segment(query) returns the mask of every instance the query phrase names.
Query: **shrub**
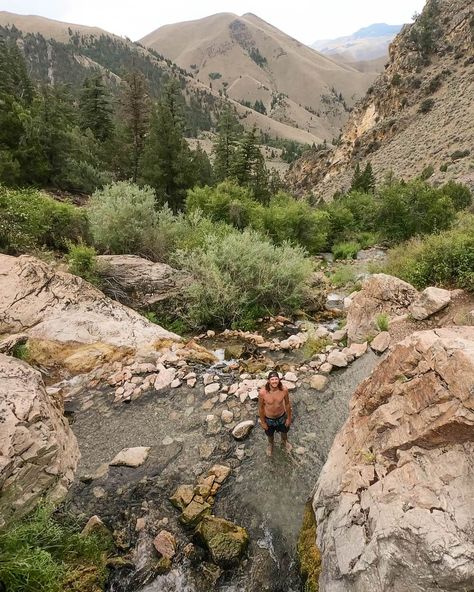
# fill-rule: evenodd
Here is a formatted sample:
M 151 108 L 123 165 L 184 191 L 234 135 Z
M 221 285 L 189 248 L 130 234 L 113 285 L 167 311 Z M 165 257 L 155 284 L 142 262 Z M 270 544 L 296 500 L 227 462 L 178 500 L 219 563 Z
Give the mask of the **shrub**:
M 440 165 L 440 172 L 446 172 L 448 170 L 448 166 L 450 166 L 446 163 L 442 163 L 444 164 Z
M 154 191 L 148 186 L 141 188 L 130 182 L 122 181 L 108 185 L 101 190 L 94 192 L 88 204 L 87 209 L 91 232 L 95 245 L 105 251 L 120 254 L 128 253 L 137 254 L 143 254 L 147 240 L 154 231 L 156 225 L 155 196 Z
M 423 169 L 420 175 L 420 179 L 425 180 L 426 180 L 431 177 L 434 173 L 434 167 L 431 165 L 429 165 Z
M 470 150 L 466 149 L 464 150 L 458 150 L 454 151 L 451 155 L 452 160 L 456 160 L 469 156 L 470 152 Z
M 474 215 L 466 212 L 458 215 L 457 222 L 452 229 L 419 239 L 413 239 L 397 247 L 390 252 L 386 268 L 386 272 L 399 277 L 407 281 L 420 289 L 430 285 L 439 285 L 449 287 L 460 287 L 474 292 Z
M 429 99 L 425 99 L 421 104 L 418 111 L 424 114 L 430 111 L 433 107 L 435 103 L 434 99 L 430 98 Z
M 91 582 L 99 590 L 105 583 L 106 569 L 105 565 L 110 543 L 94 535 L 85 537 L 80 536 L 78 527 L 70 519 L 60 523 L 53 518 L 51 508 L 40 507 L 31 516 L 1 532 L 0 537 L 0 580 L 9 592 L 60 592 L 66 588 L 66 581 L 73 586 L 66 589 L 75 590 L 81 567 L 86 568 Z
M 312 269 L 312 264 L 301 247 L 293 247 L 286 244 L 277 247 L 254 231 L 246 230 L 241 233 L 234 231 L 224 236 L 211 236 L 203 247 L 191 252 L 179 251 L 176 256 L 176 262 L 194 275 L 194 282 L 188 289 L 186 295 L 187 304 L 186 319 L 192 327 L 201 327 L 209 325 L 224 327 L 228 325 L 242 323 L 262 316 L 266 311 L 273 312 L 281 310 L 290 312 L 300 307 L 304 299 Z
M 355 259 L 357 254 L 361 247 L 359 243 L 350 241 L 350 242 L 338 243 L 332 247 L 332 251 L 335 259 Z
M 48 248 L 61 251 L 65 250 L 68 241 L 77 241 L 87 236 L 87 220 L 83 211 L 71 204 L 58 202 L 44 193 L 33 189 L 13 190 L 0 186 L 0 250 L 12 254 L 16 254 L 37 248 Z
M 73 243 L 69 243 L 69 251 L 67 255 L 67 259 L 70 273 L 81 277 L 92 284 L 99 285 L 100 283 L 98 273 L 97 258 L 97 254 L 94 248 L 83 244 L 74 245 Z
M 346 285 L 355 281 L 355 273 L 353 269 L 349 266 L 345 265 L 338 268 L 336 270 L 329 278 L 331 282 L 336 288 L 340 288 Z
M 385 313 L 380 313 L 376 318 L 376 324 L 379 331 L 388 331 L 389 325 L 389 318 L 387 314 Z

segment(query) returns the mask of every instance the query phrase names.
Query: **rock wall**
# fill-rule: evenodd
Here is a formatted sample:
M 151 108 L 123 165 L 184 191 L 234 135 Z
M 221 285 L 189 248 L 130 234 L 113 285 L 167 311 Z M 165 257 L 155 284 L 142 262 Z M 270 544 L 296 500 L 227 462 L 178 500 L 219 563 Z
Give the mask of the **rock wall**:
M 149 321 L 138 313 L 107 297 L 99 290 L 81 278 L 55 269 L 42 261 L 30 256 L 14 257 L 0 254 L 0 334 L 27 333 L 31 360 L 47 366 L 53 362 L 64 366 L 74 372 L 88 371 L 100 363 L 117 359 L 140 350 L 155 349 L 164 341 L 179 341 L 180 337 Z
M 42 496 L 56 500 L 63 497 L 72 481 L 79 458 L 79 451 L 76 439 L 63 415 L 62 403 L 47 394 L 40 373 L 22 361 L 0 354 L 0 515 L 0 528 L 12 519 L 22 515 L 32 509 Z
M 318 481 L 313 503 L 318 526 L 317 541 L 322 554 L 321 592 L 427 592 L 474 589 L 474 327 L 456 327 L 418 332 L 395 345 L 391 353 L 356 390 L 351 401 L 349 418 L 337 436 Z

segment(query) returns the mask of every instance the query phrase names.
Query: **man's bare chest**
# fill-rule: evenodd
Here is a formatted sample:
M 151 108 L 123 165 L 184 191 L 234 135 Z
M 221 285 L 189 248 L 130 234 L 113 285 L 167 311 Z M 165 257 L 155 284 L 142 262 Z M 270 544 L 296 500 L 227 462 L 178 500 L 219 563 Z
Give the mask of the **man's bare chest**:
M 265 404 L 269 406 L 273 406 L 282 404 L 283 400 L 284 400 L 285 394 L 283 391 L 277 390 L 279 391 L 274 391 L 266 392 L 265 395 L 264 400 Z

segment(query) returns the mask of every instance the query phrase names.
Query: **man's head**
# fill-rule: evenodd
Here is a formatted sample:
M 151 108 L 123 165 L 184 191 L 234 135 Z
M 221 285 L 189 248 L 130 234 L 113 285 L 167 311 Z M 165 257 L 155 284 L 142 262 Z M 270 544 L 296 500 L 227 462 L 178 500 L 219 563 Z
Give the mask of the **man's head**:
M 278 372 L 274 371 L 270 371 L 267 377 L 267 387 L 271 387 L 276 388 L 280 385 L 280 378 Z

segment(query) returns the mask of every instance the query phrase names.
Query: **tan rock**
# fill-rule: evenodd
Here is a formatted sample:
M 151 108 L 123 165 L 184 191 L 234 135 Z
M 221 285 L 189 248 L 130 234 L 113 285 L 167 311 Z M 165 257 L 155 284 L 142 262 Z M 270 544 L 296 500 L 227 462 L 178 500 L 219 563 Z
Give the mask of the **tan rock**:
M 367 279 L 363 284 L 363 288 L 352 297 L 352 302 L 347 313 L 347 334 L 349 343 L 366 341 L 370 337 L 378 333 L 377 320 L 378 315 L 384 313 L 389 316 L 396 316 L 407 312 L 408 308 L 416 298 L 418 294 L 417 290 L 409 284 L 395 277 L 384 274 L 375 274 Z
M 334 442 L 318 482 L 313 504 L 318 525 L 317 540 L 322 556 L 321 589 L 337 592 L 378 592 L 412 590 L 450 590 L 454 582 L 457 589 L 469 588 L 474 580 L 474 565 L 470 559 L 474 554 L 474 513 L 472 505 L 474 486 L 474 327 L 453 327 L 415 333 L 393 347 L 391 352 L 357 388 L 351 399 L 349 417 Z
M 215 482 L 222 484 L 227 478 L 231 472 L 231 468 L 225 465 L 213 465 L 208 472 L 209 475 L 215 475 Z
M 324 389 L 326 385 L 328 380 L 327 376 L 317 374 L 310 377 L 310 388 L 314 389 L 319 391 Z
M 120 451 L 109 464 L 112 466 L 127 466 L 135 468 L 142 465 L 146 460 L 150 451 L 151 447 L 134 447 L 132 448 L 125 448 Z
M 197 525 L 202 518 L 206 515 L 210 514 L 211 507 L 207 502 L 201 503 L 193 500 L 183 511 L 179 519 L 182 524 L 189 527 L 193 527 Z
M 62 403 L 59 398 L 47 395 L 41 375 L 26 363 L 0 353 L 0 528 L 30 511 L 42 497 L 53 500 L 59 500 L 64 497 L 73 479 L 80 455 L 76 439 L 63 414 Z
M 194 490 L 193 486 L 189 485 L 180 485 L 175 492 L 170 498 L 170 502 L 176 507 L 181 510 L 182 510 L 191 503 L 194 495 Z
M 12 257 L 0 254 L 0 333 L 27 333 L 30 358 L 46 366 L 61 364 L 73 372 L 85 372 L 104 362 L 119 359 L 133 352 L 152 351 L 165 342 L 171 343 L 180 341 L 180 337 L 152 323 L 136 312 L 109 298 L 86 281 L 76 276 L 58 271 L 41 260 L 28 256 Z
M 161 530 L 155 538 L 154 537 L 153 544 L 159 555 L 166 558 L 170 560 L 173 558 L 176 553 L 176 540 L 173 534 L 166 530 Z
M 239 423 L 233 428 L 232 433 L 233 437 L 237 440 L 241 440 L 245 439 L 253 428 L 255 424 L 253 420 L 246 420 Z
M 408 309 L 413 318 L 417 320 L 423 320 L 427 318 L 445 307 L 451 302 L 451 291 L 434 287 L 428 287 L 420 293 Z
M 385 331 L 378 334 L 372 341 L 370 345 L 372 350 L 378 353 L 382 353 L 389 347 L 391 339 L 389 332 Z

